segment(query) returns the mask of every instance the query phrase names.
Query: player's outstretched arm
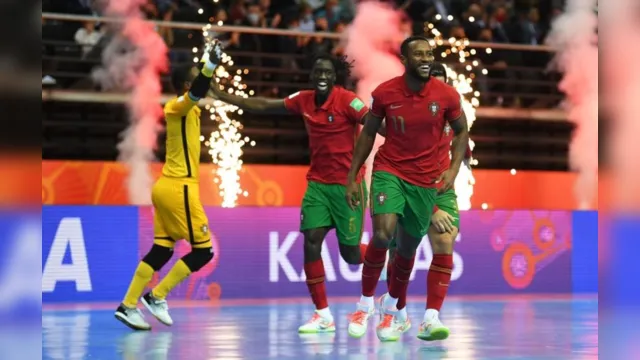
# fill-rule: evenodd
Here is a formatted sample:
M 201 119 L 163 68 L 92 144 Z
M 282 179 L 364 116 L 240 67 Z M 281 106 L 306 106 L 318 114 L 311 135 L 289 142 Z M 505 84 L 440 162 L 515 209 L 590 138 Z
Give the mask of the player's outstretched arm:
M 289 112 L 285 105 L 284 99 L 271 99 L 260 97 L 245 98 L 240 96 L 230 94 L 220 89 L 220 84 L 213 84 L 212 91 L 216 98 L 226 103 L 237 106 L 242 109 L 249 112 L 261 114 L 288 114 Z
M 377 116 L 370 112 L 365 115 L 365 123 L 362 132 L 358 138 L 354 151 L 352 162 L 348 178 L 348 183 L 354 182 L 360 169 L 372 151 L 376 135 L 382 124 L 383 118 Z

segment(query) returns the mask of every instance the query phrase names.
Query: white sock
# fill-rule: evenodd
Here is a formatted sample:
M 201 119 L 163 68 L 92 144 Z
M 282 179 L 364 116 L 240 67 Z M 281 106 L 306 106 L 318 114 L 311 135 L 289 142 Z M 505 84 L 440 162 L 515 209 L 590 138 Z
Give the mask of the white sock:
M 370 309 L 372 309 L 375 305 L 374 299 L 373 297 L 369 297 L 362 295 L 359 302 L 362 305 L 366 306 Z
M 387 295 L 384 299 L 384 308 L 388 310 L 396 310 L 396 307 L 398 300 L 397 298 L 394 298 L 389 295 Z
M 408 316 L 406 308 L 406 306 L 402 309 L 398 310 L 398 311 L 396 315 L 397 319 L 402 322 L 406 321 Z
M 323 318 L 327 320 L 333 320 L 333 317 L 329 308 L 330 307 L 326 307 L 326 308 L 318 310 L 315 311 Z
M 426 322 L 438 317 L 439 313 L 439 311 L 434 309 L 427 309 L 425 312 L 423 319 Z

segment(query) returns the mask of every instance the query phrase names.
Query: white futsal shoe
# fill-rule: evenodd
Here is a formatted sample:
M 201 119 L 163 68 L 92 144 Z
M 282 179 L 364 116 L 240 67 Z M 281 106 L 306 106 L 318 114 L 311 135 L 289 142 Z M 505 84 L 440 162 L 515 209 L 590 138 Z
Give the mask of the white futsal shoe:
M 370 306 L 358 303 L 356 312 L 350 314 L 348 329 L 348 334 L 352 337 L 356 338 L 360 338 L 365 335 L 368 327 L 368 322 L 370 318 L 374 313 L 374 306 Z
M 150 324 L 146 322 L 144 316 L 140 310 L 136 308 L 128 308 L 121 304 L 117 309 L 114 315 L 116 319 L 117 319 L 123 323 L 127 326 L 134 330 L 150 330 L 151 328 Z
M 157 299 L 149 292 L 142 297 L 141 301 L 156 319 L 165 325 L 169 326 L 173 325 L 173 321 L 169 313 L 168 305 L 166 300 Z
M 317 310 L 308 322 L 303 325 L 299 327 L 298 332 L 303 334 L 326 333 L 335 332 L 335 324 L 332 318 L 326 318 L 321 315 Z
M 428 309 L 425 314 L 423 321 L 420 326 L 417 338 L 426 341 L 431 341 L 444 340 L 448 338 L 450 332 L 448 328 L 440 321 L 438 311 L 433 309 Z
M 399 340 L 400 336 L 403 333 L 399 331 L 400 325 L 396 317 L 397 310 L 394 305 L 393 309 L 388 308 L 385 304 L 385 300 L 389 297 L 388 293 L 386 293 L 380 297 L 379 302 L 379 309 L 380 321 L 376 328 L 376 333 L 380 341 L 386 342 L 395 341 Z

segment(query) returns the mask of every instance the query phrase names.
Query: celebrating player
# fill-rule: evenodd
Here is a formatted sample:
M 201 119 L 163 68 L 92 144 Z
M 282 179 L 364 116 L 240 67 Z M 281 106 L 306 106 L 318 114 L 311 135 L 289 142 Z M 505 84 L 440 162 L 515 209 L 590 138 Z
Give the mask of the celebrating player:
M 454 190 L 450 189 L 446 192 L 436 196 L 436 204 L 429 229 L 428 235 L 434 255 L 433 261 L 437 264 L 449 262 L 447 258 L 453 254 L 453 246 L 459 230 L 459 215 L 457 203 L 457 197 Z M 439 285 L 440 282 L 448 283 L 450 276 L 449 272 L 441 272 L 437 267 L 430 270 L 427 277 L 427 302 L 426 307 L 428 312 L 437 314 L 440 310 L 448 289 Z M 439 151 L 439 157 L 442 170 L 448 169 L 450 161 L 450 150 L 453 133 L 448 123 L 442 134 Z M 398 310 L 396 316 L 399 333 L 405 333 L 411 326 L 406 309 L 406 293 L 400 295 L 396 306 Z M 431 314 L 427 318 L 435 320 L 430 329 L 430 337 L 423 340 L 432 340 L 447 337 L 449 331 L 441 322 L 437 321 L 438 317 Z M 391 242 L 389 248 L 389 260 L 387 264 L 387 284 L 389 285 L 395 267 L 393 261 L 396 251 L 396 242 L 395 237 Z M 432 77 L 448 84 L 446 69 L 441 63 L 434 63 L 430 71 Z M 471 154 L 469 147 L 465 155 L 465 164 Z M 420 336 L 425 335 L 420 332 Z
M 247 98 L 231 95 L 214 86 L 214 94 L 221 100 L 253 113 L 290 114 L 300 115 L 305 122 L 309 138 L 311 165 L 307 175 L 308 185 L 302 204 L 300 230 L 304 236 L 304 269 L 308 288 L 316 310 L 311 319 L 299 328 L 299 333 L 335 332 L 333 317 L 328 306 L 325 285 L 325 274 L 321 253 L 322 243 L 330 229 L 335 228 L 341 256 L 349 264 L 362 264 L 365 246 L 360 244 L 364 217 L 364 201 L 351 209 L 344 201 L 345 185 L 359 128 L 369 108 L 352 92 L 344 88 L 350 72 L 350 64 L 343 58 L 338 59 L 329 55 L 318 55 L 313 63 L 310 79 L 314 89 L 297 92 L 284 99 Z M 361 198 L 367 198 L 367 191 L 363 178 L 364 173 L 359 169 L 353 176 L 353 185 Z
M 159 270 L 171 259 L 176 240 L 187 239 L 193 250 L 180 259 L 156 287 L 142 297 L 141 301 L 150 312 L 162 323 L 169 326 L 174 324 L 167 307 L 166 297 L 172 289 L 192 273 L 198 271 L 214 257 L 207 217 L 199 198 L 199 165 L 201 148 L 200 141 L 200 119 L 201 111 L 197 105 L 198 101 L 205 96 L 209 89 L 211 80 L 221 52 L 219 45 L 210 43 L 206 48 L 201 63 L 201 69 L 191 66 L 175 69 L 172 73 L 172 84 L 178 95 L 165 105 L 164 110 L 166 125 L 166 159 L 161 176 L 154 185 L 152 191 L 152 200 L 154 208 L 154 244 L 139 264 L 123 301 L 115 313 L 115 317 L 126 325 L 137 330 L 149 330 L 151 327 L 137 308 L 138 300 L 155 272 Z
M 398 226 L 397 250 L 394 260 L 394 275 L 390 281 L 389 292 L 381 298 L 381 320 L 376 329 L 379 340 L 394 341 L 399 338 L 395 315 L 398 298 L 405 293 L 413 266 L 416 250 L 423 236 L 427 234 L 435 204 L 437 193 L 443 194 L 452 188 L 467 147 L 468 139 L 467 121 L 461 109 L 460 98 L 456 90 L 440 81 L 430 81 L 430 71 L 434 58 L 428 39 L 420 36 L 412 36 L 401 43 L 401 56 L 405 69 L 404 75 L 392 79 L 378 86 L 372 94 L 372 109 L 366 117 L 364 129 L 357 142 L 349 175 L 346 196 L 347 202 L 354 207 L 360 205 L 364 200 L 358 192 L 357 175 L 365 160 L 371 152 L 376 134 L 385 118 L 387 123 L 387 137 L 375 156 L 371 188 L 374 235 L 366 251 L 362 275 L 362 294 L 356 312 L 352 314 L 349 326 L 349 335 L 359 338 L 365 334 L 369 318 L 373 314 L 375 289 L 385 263 L 387 248 Z M 452 166 L 442 174 L 440 170 L 439 155 L 441 137 L 448 121 L 454 133 Z M 431 270 L 444 274 L 438 286 L 446 289 L 453 265 L 451 255 L 432 261 Z M 426 312 L 420 331 L 420 338 L 431 338 L 431 325 L 438 322 L 437 313 Z M 436 190 L 437 181 L 441 182 L 440 189 Z

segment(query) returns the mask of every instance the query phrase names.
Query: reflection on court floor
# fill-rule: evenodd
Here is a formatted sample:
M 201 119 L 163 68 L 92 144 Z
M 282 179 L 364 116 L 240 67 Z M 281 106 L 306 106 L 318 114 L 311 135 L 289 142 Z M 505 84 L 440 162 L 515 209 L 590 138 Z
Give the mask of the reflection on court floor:
M 352 360 L 387 359 L 391 360 L 410 359 L 597 359 L 598 349 L 598 299 L 514 299 L 488 300 L 453 299 L 444 305 L 442 320 L 451 328 L 452 336 L 444 342 L 427 343 L 414 337 L 424 310 L 422 302 L 410 302 L 408 309 L 414 326 L 398 343 L 382 343 L 376 338 L 372 323 L 368 335 L 361 339 L 351 339 L 347 333 L 347 314 L 354 309 L 355 303 L 335 302 L 331 305 L 338 331 L 334 334 L 300 336 L 296 328 L 306 320 L 311 309 L 307 303 L 293 304 L 289 301 L 269 301 L 262 305 L 244 304 L 215 306 L 175 307 L 171 309 L 175 324 L 170 329 L 149 318 L 153 326 L 152 332 L 132 332 L 114 319 L 112 310 L 87 307 L 70 310 L 44 309 L 42 319 L 42 359 L 81 359 L 104 360 L 115 359 L 158 360 L 187 359 L 191 360 L 210 359 L 222 360 L 229 359 L 343 359 Z M 8 347 L 21 345 L 18 341 Z

